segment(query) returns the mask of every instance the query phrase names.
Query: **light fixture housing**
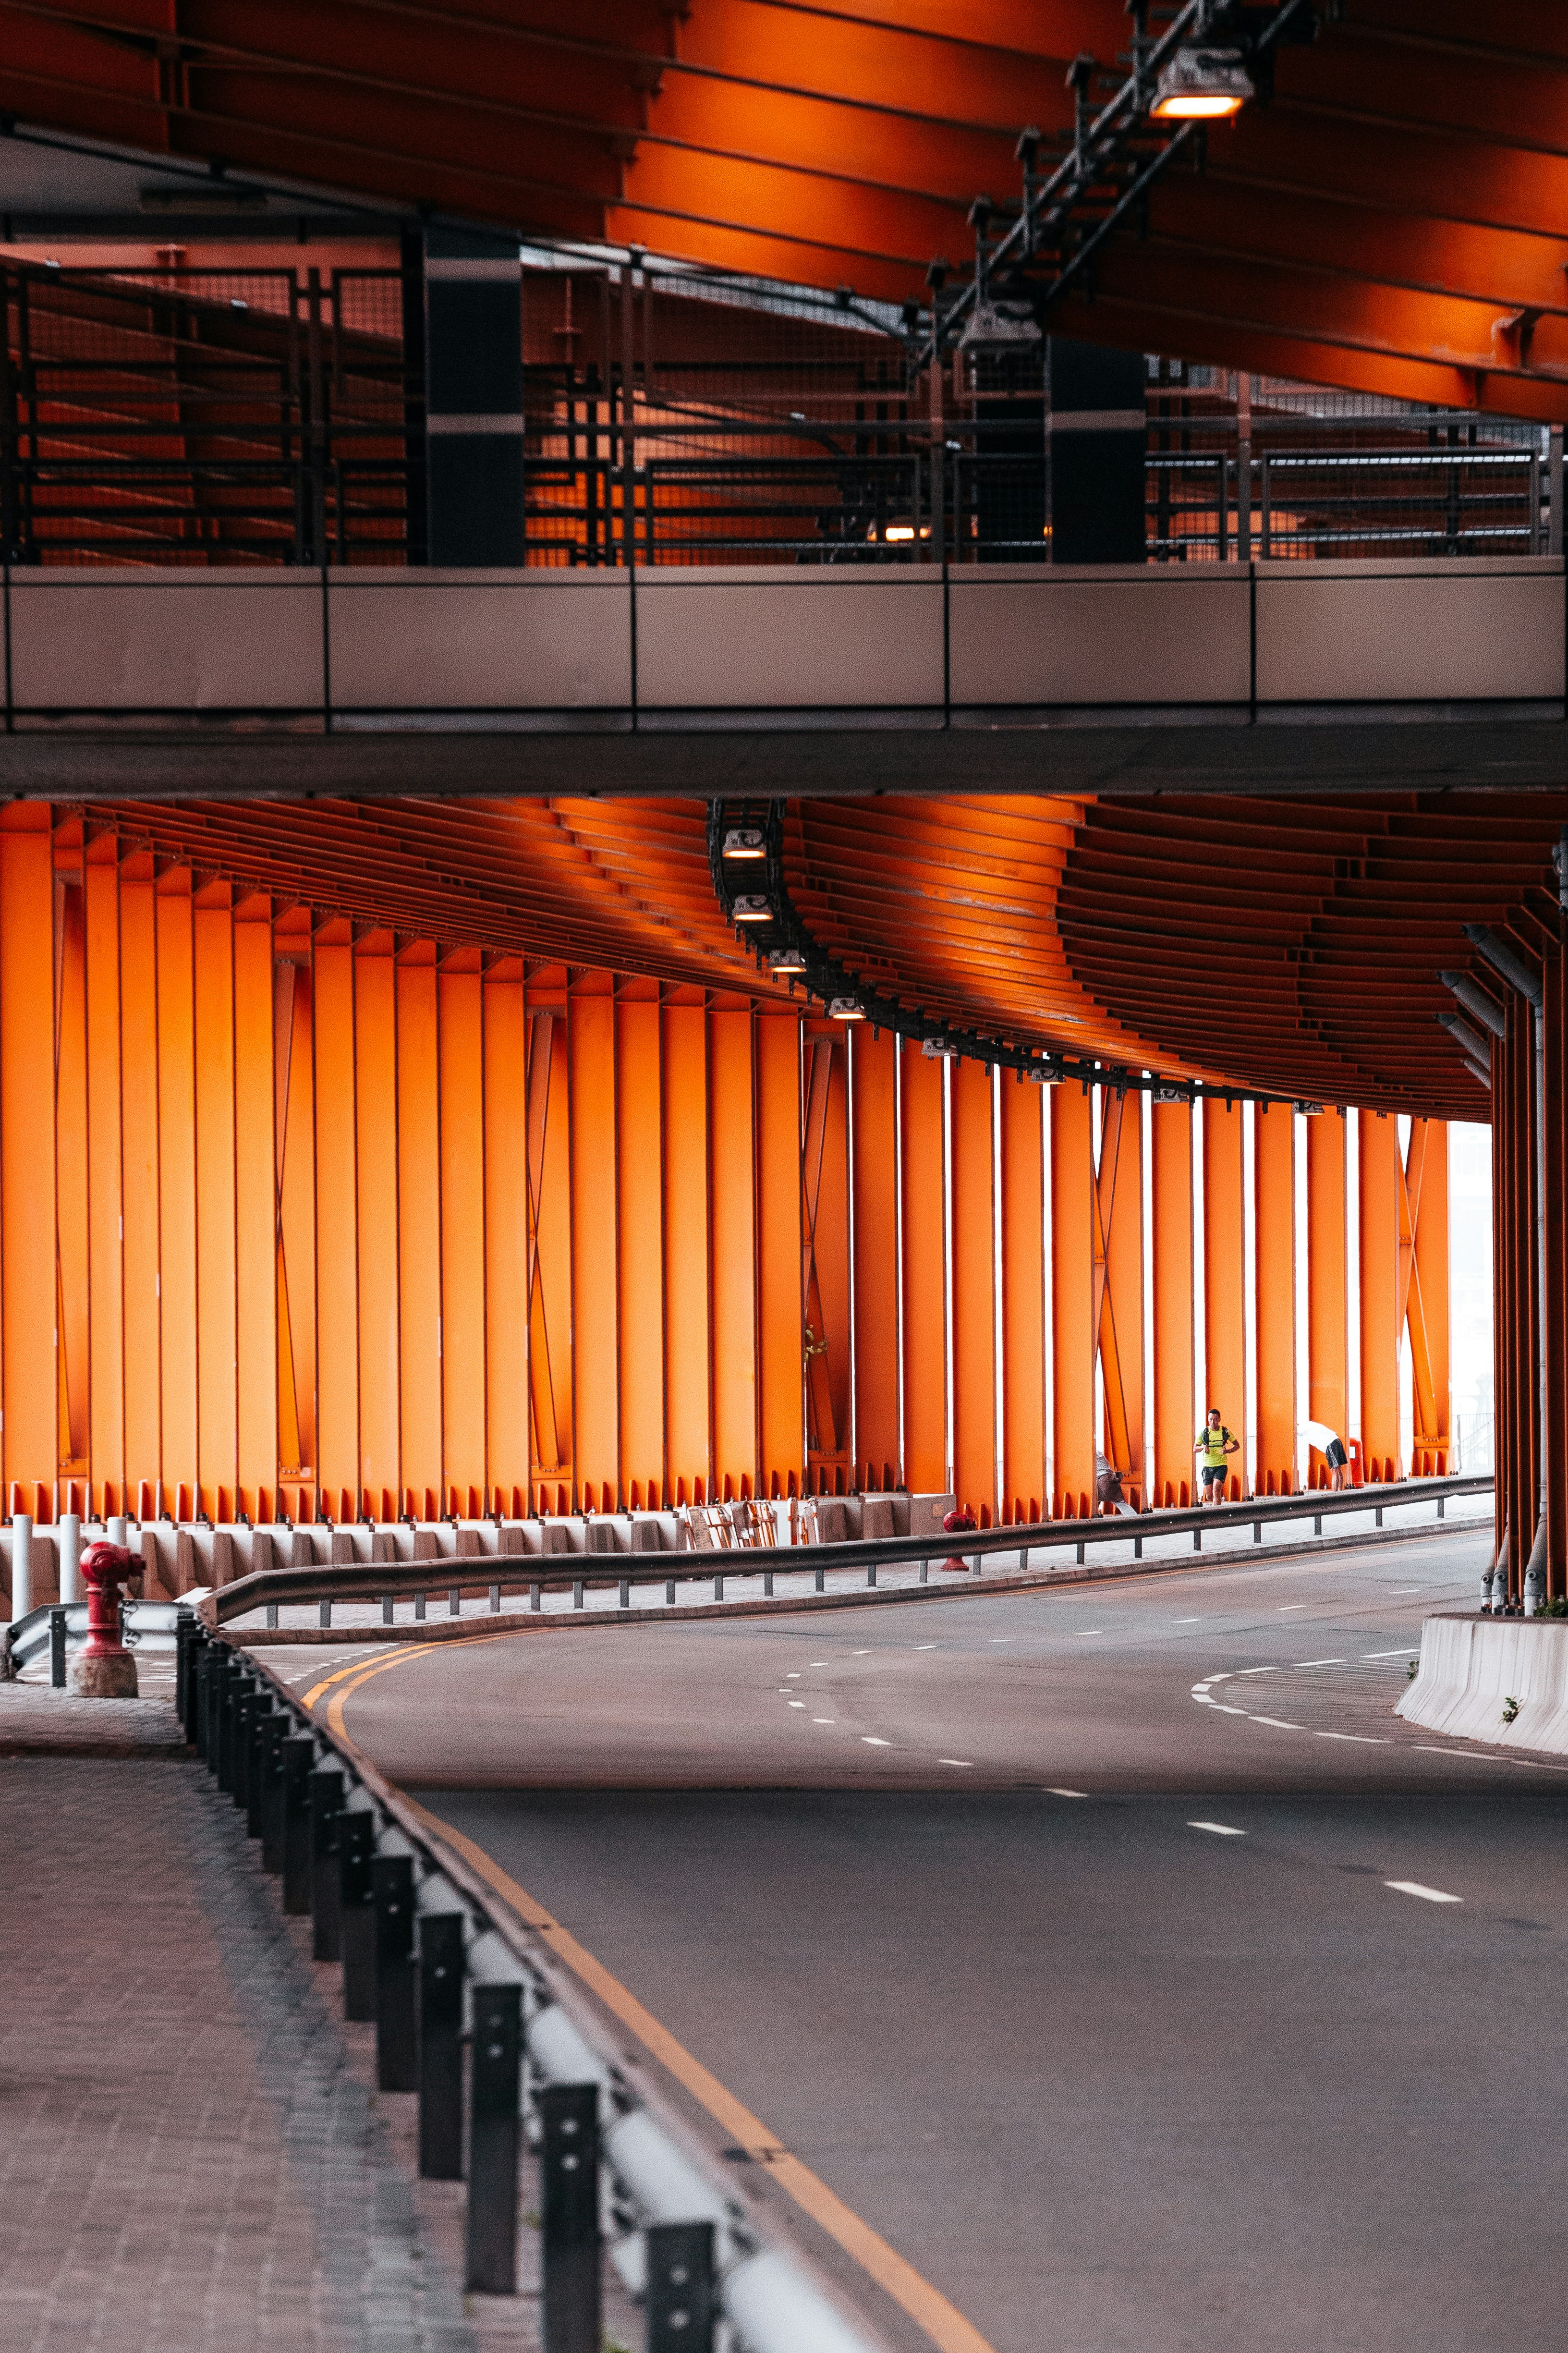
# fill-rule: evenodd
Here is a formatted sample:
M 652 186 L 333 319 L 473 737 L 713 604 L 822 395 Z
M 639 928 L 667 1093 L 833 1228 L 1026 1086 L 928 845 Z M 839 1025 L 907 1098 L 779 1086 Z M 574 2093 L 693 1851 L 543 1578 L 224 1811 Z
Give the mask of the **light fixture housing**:
M 830 1000 L 827 1007 L 827 1014 L 830 1018 L 847 1020 L 863 1020 L 866 1017 L 864 1009 L 855 997 L 847 996 L 837 996 Z
M 733 920 L 738 923 L 767 923 L 774 920 L 775 912 L 773 902 L 764 893 L 739 893 L 731 902 L 731 913 Z
M 1293 1104 L 1293 1110 L 1298 1114 L 1305 1116 L 1325 1116 L 1325 1105 L 1321 1102 L 1307 1100 L 1296 1100 Z
M 721 853 L 725 860 L 761 860 L 766 858 L 766 843 L 763 828 L 757 827 L 736 827 L 726 830 Z
M 786 946 L 769 951 L 767 956 L 767 968 L 772 976 L 788 977 L 804 976 L 808 968 L 804 952 L 795 947 Z
M 1150 111 L 1152 118 L 1164 121 L 1230 120 L 1257 94 L 1240 49 L 1183 44 L 1162 68 Z

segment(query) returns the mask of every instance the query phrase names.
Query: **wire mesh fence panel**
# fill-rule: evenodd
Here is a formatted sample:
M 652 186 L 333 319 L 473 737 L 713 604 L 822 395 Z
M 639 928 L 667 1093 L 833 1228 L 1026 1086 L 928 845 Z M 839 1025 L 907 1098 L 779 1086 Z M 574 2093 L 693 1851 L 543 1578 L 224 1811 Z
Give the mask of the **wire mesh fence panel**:
M 1540 456 L 1531 451 L 1438 448 L 1422 450 L 1265 450 L 1258 467 L 1258 553 L 1266 557 L 1394 554 L 1416 556 L 1537 553 L 1540 535 Z

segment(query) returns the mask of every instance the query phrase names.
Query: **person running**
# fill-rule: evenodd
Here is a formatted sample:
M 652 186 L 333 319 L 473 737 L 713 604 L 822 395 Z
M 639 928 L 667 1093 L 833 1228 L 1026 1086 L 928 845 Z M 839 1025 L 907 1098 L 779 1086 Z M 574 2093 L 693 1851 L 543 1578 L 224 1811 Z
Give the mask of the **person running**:
M 1239 1442 L 1223 1423 L 1219 1409 L 1210 1408 L 1205 1427 L 1194 1441 L 1194 1455 L 1201 1458 L 1202 1503 L 1218 1504 L 1225 1501 L 1227 1474 L 1226 1457 L 1239 1451 Z

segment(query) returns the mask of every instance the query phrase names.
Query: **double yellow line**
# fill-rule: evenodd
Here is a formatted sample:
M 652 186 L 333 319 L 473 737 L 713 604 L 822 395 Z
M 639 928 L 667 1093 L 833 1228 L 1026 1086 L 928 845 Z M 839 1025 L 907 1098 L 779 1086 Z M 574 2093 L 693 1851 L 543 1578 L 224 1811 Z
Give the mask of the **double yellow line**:
M 483 1848 L 403 1792 L 405 1803 L 435 1834 L 447 1841 L 530 1927 L 545 1938 L 551 1950 L 647 2048 L 753 2161 L 763 2164 L 792 2198 L 926 2333 L 941 2353 L 994 2353 L 988 2342 L 960 2311 L 787 2148 L 640 2001 L 489 1856 Z M 367 1682 L 394 1667 L 430 1654 L 437 1645 L 405 1645 L 366 1666 L 352 1665 L 324 1678 L 304 1694 L 302 1704 L 312 1710 L 328 1693 L 327 1725 L 353 1754 L 360 1753 L 343 1725 L 346 1701 Z

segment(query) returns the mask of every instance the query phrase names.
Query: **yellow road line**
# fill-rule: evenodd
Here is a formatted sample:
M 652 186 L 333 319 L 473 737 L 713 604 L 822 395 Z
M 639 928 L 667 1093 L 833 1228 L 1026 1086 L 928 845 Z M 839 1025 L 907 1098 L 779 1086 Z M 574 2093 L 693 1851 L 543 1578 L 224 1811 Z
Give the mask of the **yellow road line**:
M 405 1804 L 458 1852 L 526 1924 L 546 1937 L 549 1947 L 647 2048 L 751 2158 L 763 2165 L 802 2208 L 922 2327 L 942 2353 L 993 2353 L 993 2348 L 963 2314 L 799 2159 L 619 1981 L 479 1845 L 417 1801 L 400 1791 Z M 332 1697 L 328 1719 L 334 1732 L 352 1747 L 342 1723 L 347 1698 L 373 1675 L 408 1658 L 426 1656 L 436 1646 L 426 1644 L 378 1662 Z
M 413 1646 L 353 1672 L 354 1679 L 334 1694 L 326 1711 L 329 1729 L 353 1747 L 353 1744 L 348 1741 L 343 1721 L 343 1710 L 347 1698 L 363 1683 L 376 1675 L 410 1659 L 421 1657 L 426 1654 L 431 1645 Z
M 356 1660 L 317 1683 L 303 1694 L 300 1704 L 307 1709 L 312 1709 L 322 1694 L 334 1684 L 360 1672 L 364 1662 L 361 1660 Z

